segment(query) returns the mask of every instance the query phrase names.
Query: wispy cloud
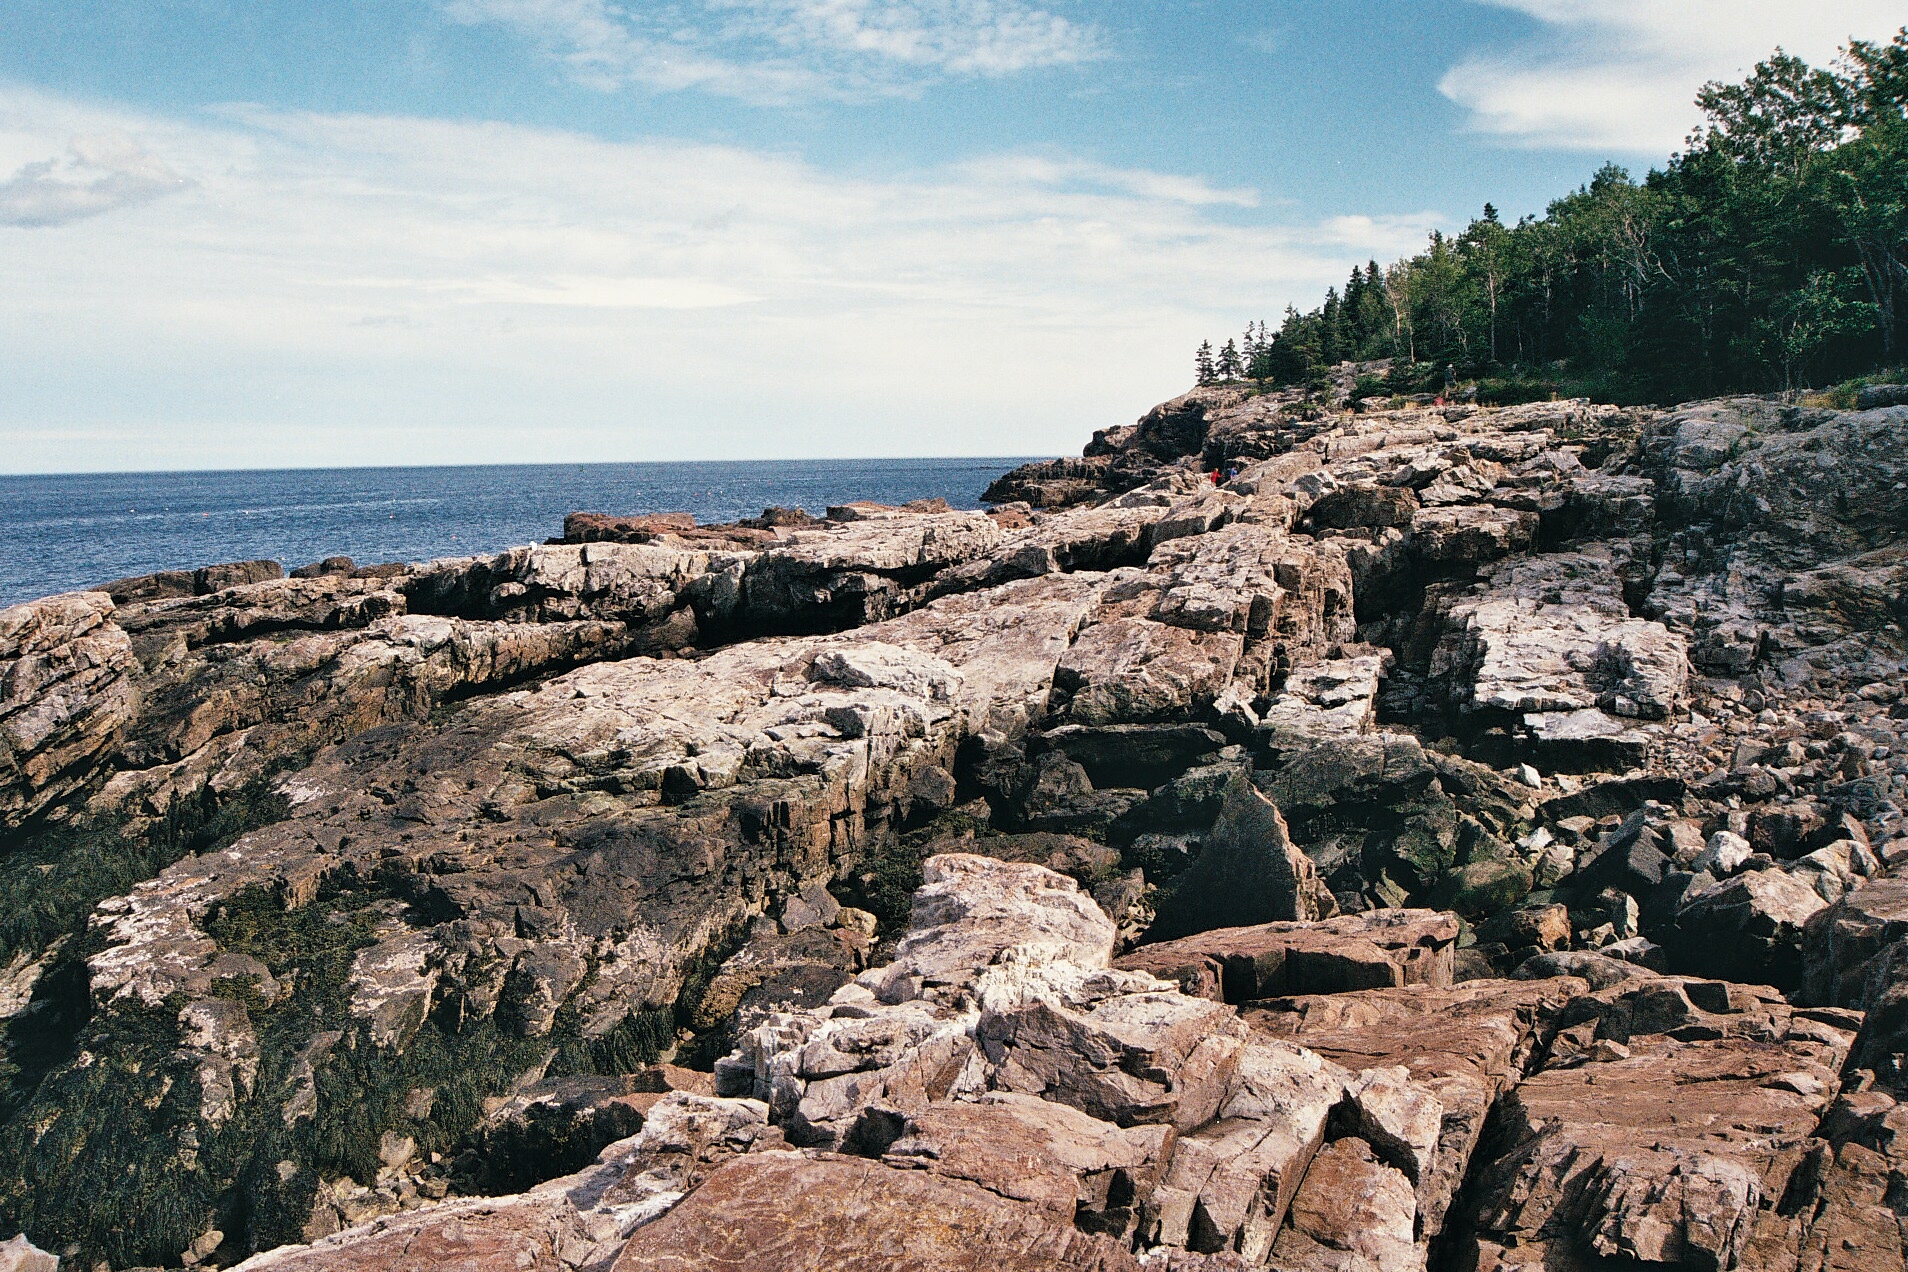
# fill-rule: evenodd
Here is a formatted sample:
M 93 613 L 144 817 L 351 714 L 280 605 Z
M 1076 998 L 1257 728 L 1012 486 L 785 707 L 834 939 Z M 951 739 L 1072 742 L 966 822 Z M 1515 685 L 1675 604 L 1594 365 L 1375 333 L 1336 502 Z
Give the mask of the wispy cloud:
M 1098 188 L 1132 195 L 1143 199 L 1201 207 L 1210 206 L 1257 207 L 1261 201 L 1257 191 L 1246 188 L 1218 188 L 1200 178 L 1119 167 L 1072 158 L 1035 154 L 1008 154 L 962 163 L 957 170 L 972 179 L 998 186 L 1021 184 L 1034 188 Z
M 62 156 L 26 163 L 0 185 L 0 225 L 23 227 L 58 226 L 155 199 L 183 188 L 186 182 L 124 135 L 102 135 L 73 138 Z
M 1540 24 L 1538 33 L 1518 47 L 1477 51 L 1449 69 L 1439 85 L 1445 96 L 1468 110 L 1471 129 L 1516 145 L 1661 154 L 1679 146 L 1700 119 L 1692 99 L 1706 80 L 1738 78 L 1779 45 L 1814 62 L 1826 63 L 1849 38 L 1886 38 L 1904 22 L 1899 0 L 1675 0 L 1469 0 L 1473 3 L 1519 12 Z
M 582 84 L 608 91 L 634 86 L 654 91 L 696 89 L 764 101 L 904 92 L 941 77 L 991 77 L 1094 60 L 1106 54 L 1106 42 L 1097 27 L 1018 0 L 692 0 L 670 5 L 623 5 L 607 0 L 440 0 L 445 13 L 462 23 L 503 25 L 532 40 Z
M 0 91 L 0 162 L 69 136 L 124 132 L 194 185 L 132 213 L 73 224 L 32 252 L 0 253 L 0 364 L 27 369 L 0 399 L 0 462 L 13 469 L 134 464 L 356 462 L 1073 451 L 1084 436 L 1186 386 L 1197 340 L 1321 294 L 1354 263 L 1419 243 L 1436 217 L 1318 222 L 1295 216 L 1284 202 L 1187 174 L 1115 167 L 1056 153 L 1011 154 L 873 179 L 834 174 L 782 153 L 659 140 L 617 142 L 504 124 L 233 109 L 211 124 L 152 119 L 31 93 Z M 138 435 L 85 453 L 29 439 L 83 424 L 104 437 Z

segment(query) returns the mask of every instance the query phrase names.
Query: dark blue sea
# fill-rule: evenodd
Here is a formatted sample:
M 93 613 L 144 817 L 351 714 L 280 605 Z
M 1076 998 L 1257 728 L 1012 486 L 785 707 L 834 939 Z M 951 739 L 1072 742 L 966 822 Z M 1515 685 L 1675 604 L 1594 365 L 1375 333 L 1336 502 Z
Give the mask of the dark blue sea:
M 985 485 L 1024 460 L 1003 458 L 546 465 L 0 476 L 0 606 L 133 575 L 235 560 L 274 559 L 290 569 L 334 554 L 365 564 L 484 553 L 561 536 L 564 515 L 576 511 L 628 514 L 681 511 L 707 524 L 756 515 L 768 506 L 801 507 L 818 516 L 828 505 L 863 499 L 891 504 L 939 496 L 956 508 L 975 509 Z

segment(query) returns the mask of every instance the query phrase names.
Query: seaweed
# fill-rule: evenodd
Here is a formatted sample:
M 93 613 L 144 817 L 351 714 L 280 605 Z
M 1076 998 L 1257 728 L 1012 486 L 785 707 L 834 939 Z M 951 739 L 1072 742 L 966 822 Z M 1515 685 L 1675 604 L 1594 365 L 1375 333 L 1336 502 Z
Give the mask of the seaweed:
M 39 952 L 60 936 L 79 931 L 97 904 L 155 876 L 176 861 L 227 843 L 248 831 L 282 819 L 288 809 L 271 777 L 260 777 L 224 799 L 209 788 L 177 798 L 158 819 L 137 830 L 124 818 L 107 819 L 91 825 L 44 824 L 17 831 L 0 844 L 0 965 L 22 951 Z

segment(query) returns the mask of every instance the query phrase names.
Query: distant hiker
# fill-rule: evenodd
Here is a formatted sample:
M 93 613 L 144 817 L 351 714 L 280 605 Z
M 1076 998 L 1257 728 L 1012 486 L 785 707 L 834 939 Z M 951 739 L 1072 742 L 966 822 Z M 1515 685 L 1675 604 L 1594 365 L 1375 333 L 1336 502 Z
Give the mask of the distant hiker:
M 1226 472 L 1226 481 L 1229 483 L 1237 478 L 1239 470 L 1236 465 L 1228 468 Z
M 1210 474 L 1210 481 L 1214 486 L 1218 486 L 1221 482 L 1221 472 L 1215 468 Z

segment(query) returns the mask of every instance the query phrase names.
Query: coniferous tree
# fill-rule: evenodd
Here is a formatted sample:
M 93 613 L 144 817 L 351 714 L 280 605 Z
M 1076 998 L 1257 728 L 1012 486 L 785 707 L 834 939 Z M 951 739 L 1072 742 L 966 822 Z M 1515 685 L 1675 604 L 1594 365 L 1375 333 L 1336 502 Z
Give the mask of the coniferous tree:
M 1215 384 L 1218 378 L 1215 370 L 1213 353 L 1210 341 L 1203 341 L 1195 353 L 1196 382 L 1199 387 L 1206 387 Z
M 1727 392 L 1797 389 L 1881 373 L 1900 376 L 1908 348 L 1908 27 L 1887 43 L 1852 42 L 1832 69 L 1818 69 L 1779 51 L 1736 85 L 1706 84 L 1698 99 L 1706 120 L 1682 152 L 1640 180 L 1608 164 L 1582 186 L 1512 224 L 1491 204 L 1458 235 L 1433 234 L 1424 251 L 1384 268 L 1371 260 L 1309 313 L 1290 313 L 1275 334 L 1258 323 L 1245 344 L 1252 376 L 1285 385 L 1314 383 L 1322 368 L 1342 360 L 1395 359 L 1393 384 L 1423 391 L 1453 377 L 1479 381 L 1486 400 L 1523 400 L 1565 391 L 1620 401 L 1675 401 Z
M 1363 323 L 1362 309 L 1365 291 L 1364 277 L 1360 269 L 1354 268 L 1346 285 L 1341 303 L 1341 322 L 1342 338 L 1347 357 L 1354 359 L 1361 357 L 1368 335 Z
M 1333 366 L 1344 359 L 1343 307 L 1335 288 L 1329 288 L 1325 302 L 1319 313 L 1319 342 L 1320 360 L 1326 366 Z
M 1235 381 L 1241 378 L 1244 369 L 1242 365 L 1236 342 L 1229 338 L 1218 355 L 1216 369 L 1220 381 Z

